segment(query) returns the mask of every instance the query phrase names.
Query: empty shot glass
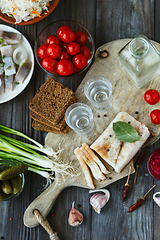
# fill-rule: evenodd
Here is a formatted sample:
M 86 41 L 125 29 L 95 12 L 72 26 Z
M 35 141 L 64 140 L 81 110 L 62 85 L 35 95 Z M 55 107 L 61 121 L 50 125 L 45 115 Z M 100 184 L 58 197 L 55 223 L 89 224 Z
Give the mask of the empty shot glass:
M 94 125 L 93 114 L 91 108 L 87 105 L 83 103 L 78 102 L 73 104 L 68 107 L 65 113 L 65 120 L 68 126 L 72 129 L 78 134 L 85 136 L 91 135 L 94 131 Z
M 84 92 L 86 96 L 90 101 L 92 105 L 100 111 L 105 111 L 109 110 L 112 104 L 112 85 L 110 81 L 106 78 L 102 76 L 94 76 L 87 81 L 84 87 Z

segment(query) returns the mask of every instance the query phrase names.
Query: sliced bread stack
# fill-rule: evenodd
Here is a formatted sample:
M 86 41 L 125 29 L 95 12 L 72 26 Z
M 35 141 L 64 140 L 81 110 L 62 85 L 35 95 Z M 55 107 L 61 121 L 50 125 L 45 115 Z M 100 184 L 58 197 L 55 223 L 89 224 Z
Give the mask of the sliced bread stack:
M 64 86 L 50 77 L 48 77 L 46 81 L 40 88 L 29 104 L 29 108 L 32 110 L 31 115 L 32 120 L 33 118 L 32 127 L 37 130 L 50 132 L 54 133 L 67 134 L 70 130 L 65 121 L 64 115 L 67 108 L 72 104 L 76 102 L 78 102 L 78 100 L 74 92 L 70 89 Z

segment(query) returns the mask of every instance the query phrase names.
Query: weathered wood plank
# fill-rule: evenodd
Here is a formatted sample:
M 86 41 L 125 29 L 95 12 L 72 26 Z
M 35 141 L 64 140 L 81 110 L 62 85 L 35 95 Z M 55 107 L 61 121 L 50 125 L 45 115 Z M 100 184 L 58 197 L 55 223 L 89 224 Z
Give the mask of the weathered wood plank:
M 74 187 L 65 190 L 60 194 L 53 208 L 48 216 L 49 221 L 54 230 L 58 231 L 61 240 L 81 239 L 90 240 L 95 240 L 99 239 L 109 240 L 113 239 L 117 240 L 128 239 L 139 240 L 143 239 L 150 240 L 150 239 L 159 240 L 159 235 L 160 219 L 158 214 L 159 208 L 152 201 L 152 192 L 147 198 L 144 206 L 130 215 L 125 212 L 125 206 L 121 205 L 121 189 L 126 180 L 124 179 L 108 187 L 111 193 L 110 203 L 103 209 L 100 215 L 96 214 L 89 204 L 89 197 L 88 190 Z M 76 20 L 83 24 L 92 34 L 95 40 L 96 48 L 107 42 L 121 38 L 125 38 L 132 37 L 139 32 L 144 33 L 149 38 L 160 42 L 159 23 L 159 16 L 160 4 L 158 0 L 141 0 L 127 1 L 109 0 L 105 1 L 101 0 L 66 0 L 61 0 L 52 14 L 46 19 L 38 24 L 24 27 L 22 26 L 13 26 L 23 33 L 29 40 L 33 47 L 37 34 L 49 23 L 61 19 L 69 19 Z M 27 228 L 23 225 L 22 218 L 23 213 L 30 202 L 38 196 L 42 189 L 41 185 L 44 180 L 35 174 L 26 173 L 26 184 L 24 190 L 20 196 L 12 202 L 8 202 L 0 203 L 0 237 L 4 237 L 4 239 L 11 240 L 17 239 L 26 240 L 34 239 L 39 240 L 47 239 L 47 234 L 40 226 L 32 229 Z M 31 99 L 40 86 L 45 80 L 47 76 L 36 63 L 35 70 L 32 80 L 24 91 L 12 101 L 0 105 L 0 124 L 12 127 L 25 133 L 43 143 L 46 134 L 33 130 L 31 126 L 31 120 L 29 116 L 28 104 Z M 127 208 L 154 183 L 158 186 L 154 191 L 158 191 L 160 187 L 160 182 L 154 180 L 149 176 L 147 176 L 146 160 L 151 151 L 159 147 L 159 142 L 152 147 L 146 150 L 146 158 L 139 171 L 136 186 L 131 187 L 131 191 L 129 197 L 126 201 Z M 73 200 L 77 201 L 75 206 L 84 214 L 84 222 L 79 228 L 73 228 L 68 225 L 67 218 Z M 75 91 L 84 76 L 79 76 L 75 81 L 59 79 Z M 0 23 L 6 24 L 2 20 Z M 54 217 L 50 216 L 54 212 Z M 131 186 L 133 179 L 131 178 Z M 9 219 L 13 216 L 13 220 Z

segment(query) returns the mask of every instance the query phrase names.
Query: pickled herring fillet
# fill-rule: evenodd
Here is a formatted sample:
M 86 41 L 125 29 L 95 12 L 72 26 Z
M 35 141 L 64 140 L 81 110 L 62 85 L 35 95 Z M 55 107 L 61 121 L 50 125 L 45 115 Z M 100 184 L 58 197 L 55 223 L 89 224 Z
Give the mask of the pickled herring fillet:
M 4 67 L 5 75 L 10 76 L 16 74 L 16 69 L 14 63 L 12 59 L 12 57 L 6 57 L 3 59 L 4 65 Z
M 6 93 L 8 91 L 13 91 L 14 76 L 15 75 L 11 75 L 7 77 L 5 76 L 4 81 L 5 87 L 5 89 Z
M 113 120 L 105 130 L 100 136 L 90 147 L 96 151 L 106 162 L 114 168 L 116 172 L 120 173 L 122 170 L 130 161 L 136 154 L 140 149 L 150 135 L 150 133 L 147 127 L 143 124 L 139 122 L 127 113 L 125 112 L 120 112 Z M 127 123 L 129 122 L 135 129 L 138 133 L 141 139 L 141 141 L 136 141 L 131 143 L 119 141 L 115 136 L 115 135 L 113 131 L 113 122 L 117 122 L 118 121 L 122 121 Z
M 15 82 L 22 83 L 23 83 L 31 68 L 31 62 L 28 60 L 27 60 L 23 61 L 23 62 L 19 68 L 15 76 Z
M 19 33 L 10 32 L 2 31 L 1 29 L 0 34 L 0 39 L 4 39 L 6 43 L 7 42 L 9 44 L 15 44 L 20 43 L 22 35 Z
M 8 45 L 1 48 L 1 53 L 2 59 L 5 57 L 12 57 L 13 55 L 13 47 L 10 45 Z
M 0 94 L 3 94 L 5 92 L 4 87 L 4 74 L 1 74 L 0 77 Z
M 4 64 L 4 67 L 5 75 L 9 76 L 15 74 L 16 74 L 16 70 L 15 65 L 12 58 L 13 52 L 13 47 L 10 45 L 6 46 L 5 45 L 2 49 L 1 47 L 1 52 L 2 60 Z
M 0 59 L 0 75 L 2 75 L 4 71 L 3 63 Z

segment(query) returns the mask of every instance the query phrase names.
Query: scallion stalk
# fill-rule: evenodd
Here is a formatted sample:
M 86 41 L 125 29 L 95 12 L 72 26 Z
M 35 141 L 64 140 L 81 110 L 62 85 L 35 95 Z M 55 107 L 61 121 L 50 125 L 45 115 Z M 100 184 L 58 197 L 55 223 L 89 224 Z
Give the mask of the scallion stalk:
M 41 148 L 41 152 L 42 152 L 48 155 L 49 156 L 55 156 L 56 154 L 56 153 L 53 149 L 49 148 L 51 149 L 46 148 L 42 145 L 33 139 L 24 134 L 20 132 L 4 126 L 2 125 L 0 125 L 0 129 L 1 131 L 16 135 L 24 138 L 28 140 L 38 146 L 39 150 L 39 152 Z
M 54 172 L 63 173 L 67 174 L 67 169 L 71 168 L 69 165 L 61 163 L 61 164 L 56 161 L 58 157 L 58 155 L 60 151 L 55 152 L 52 148 L 46 148 L 41 145 L 41 144 L 34 140 L 24 134 L 10 128 L 5 127 L 1 125 L 0 126 L 0 130 L 8 133 L 17 135 L 26 139 L 30 141 L 35 144 L 35 145 L 27 143 L 5 136 L 2 134 L 0 134 L 0 163 L 1 165 L 1 160 L 6 160 L 14 162 L 16 164 L 24 163 L 28 165 L 28 170 L 37 173 L 42 176 L 48 179 L 48 178 L 53 179 L 53 177 L 51 177 Z M 52 156 L 52 159 L 48 158 L 46 155 Z M 43 155 L 39 153 L 44 153 Z

